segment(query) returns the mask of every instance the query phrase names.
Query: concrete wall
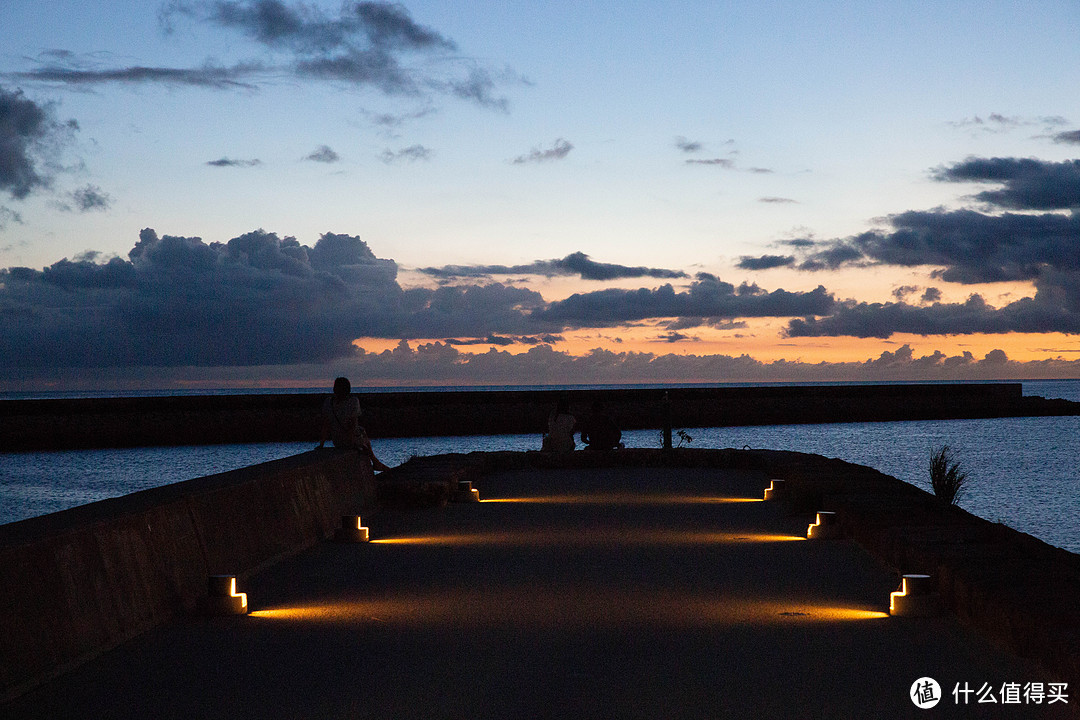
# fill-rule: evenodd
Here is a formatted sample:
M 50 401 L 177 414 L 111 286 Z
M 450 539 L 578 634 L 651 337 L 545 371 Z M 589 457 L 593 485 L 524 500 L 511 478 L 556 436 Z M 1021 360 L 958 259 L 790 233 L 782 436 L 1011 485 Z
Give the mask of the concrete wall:
M 194 611 L 207 592 L 207 577 L 212 574 L 247 575 L 263 565 L 312 545 L 340 525 L 340 515 L 360 512 L 374 504 L 375 482 L 370 466 L 355 453 L 322 450 L 225 473 L 203 477 L 0 527 L 0 701 L 70 668 L 178 614 Z

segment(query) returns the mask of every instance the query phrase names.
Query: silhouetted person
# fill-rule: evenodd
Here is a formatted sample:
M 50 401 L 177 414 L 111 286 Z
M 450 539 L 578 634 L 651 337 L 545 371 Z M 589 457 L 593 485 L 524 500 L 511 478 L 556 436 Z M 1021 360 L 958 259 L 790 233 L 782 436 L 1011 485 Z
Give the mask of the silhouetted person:
M 350 381 L 344 377 L 339 377 L 334 380 L 333 394 L 326 398 L 322 408 L 322 428 L 320 442 L 318 447 L 323 448 L 328 437 L 332 440 L 335 448 L 354 449 L 370 461 L 374 470 L 382 471 L 390 469 L 375 456 L 365 429 L 358 424 L 361 412 L 358 398 L 352 395 Z
M 611 451 L 620 445 L 621 432 L 612 417 L 605 412 L 602 402 L 597 400 L 593 403 L 591 411 L 584 419 L 579 428 L 582 443 L 586 445 L 588 450 L 599 451 Z
M 576 447 L 574 436 L 576 425 L 576 420 L 569 410 L 569 401 L 565 398 L 560 398 L 554 411 L 549 415 L 547 433 L 543 436 L 542 450 L 552 452 L 572 452 Z

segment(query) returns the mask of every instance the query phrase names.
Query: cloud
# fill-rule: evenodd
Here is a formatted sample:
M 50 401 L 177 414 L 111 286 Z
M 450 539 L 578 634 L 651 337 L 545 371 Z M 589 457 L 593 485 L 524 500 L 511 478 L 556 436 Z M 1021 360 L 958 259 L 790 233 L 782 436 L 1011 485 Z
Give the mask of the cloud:
M 975 199 L 1003 208 L 1022 210 L 1054 210 L 1080 207 L 1080 160 L 1069 160 L 1058 162 L 1044 161 L 1031 158 L 996 158 L 971 158 L 951 166 L 937 169 L 933 175 L 937 180 L 953 182 L 985 182 L 1003 184 L 1003 189 L 983 191 L 975 195 Z
M 112 200 L 110 196 L 98 187 L 93 185 L 87 185 L 70 193 L 70 198 L 75 205 L 69 208 L 65 205 L 65 209 L 72 209 L 80 213 L 94 211 L 102 211 L 106 210 L 110 207 Z
M 402 5 L 373 2 L 347 2 L 342 5 L 339 18 L 328 18 L 314 7 L 297 4 L 290 6 L 279 0 L 218 0 L 208 3 L 173 3 L 166 12 L 166 20 L 172 12 L 201 17 L 222 27 L 237 30 L 270 48 L 288 48 L 299 52 L 314 53 L 353 48 L 360 44 L 373 48 L 389 50 L 421 50 L 436 49 L 455 51 L 456 45 L 435 31 L 415 23 Z
M 848 302 L 841 304 L 829 316 L 816 318 L 797 318 L 790 321 L 785 333 L 790 337 L 852 336 L 866 338 L 888 338 L 897 333 L 922 335 L 995 334 L 1012 332 L 1031 333 L 1060 332 L 1073 334 L 1080 332 L 1080 313 L 1074 305 L 1079 296 L 1075 285 L 1068 299 L 1052 297 L 1060 287 L 1047 287 L 1032 298 L 1025 298 L 1000 308 L 992 308 L 979 294 L 972 294 L 965 303 L 936 303 L 930 306 L 914 306 L 903 302 L 891 303 Z
M 205 243 L 201 238 L 163 235 L 146 228 L 126 259 L 114 257 L 100 264 L 93 253 L 57 262 L 41 270 L 13 267 L 0 272 L 0 366 L 6 370 L 108 367 L 242 366 L 324 362 L 354 356 L 353 340 L 362 336 L 398 338 L 544 334 L 559 328 L 532 320 L 531 311 L 543 306 L 543 298 L 533 291 L 496 284 L 404 289 L 396 282 L 397 266 L 392 260 L 379 259 L 358 236 L 326 233 L 310 248 L 294 239 L 259 230 L 222 242 Z
M 767 196 L 758 198 L 758 202 L 772 204 L 797 204 L 798 201 L 790 198 L 771 196 Z
M 564 340 L 564 336 L 547 334 L 537 336 L 533 335 L 523 336 L 504 336 L 492 334 L 484 338 L 452 339 L 443 340 L 447 345 L 459 346 L 482 345 L 494 345 L 498 346 L 525 345 L 535 346 L 543 344 L 551 345 Z
M 510 162 L 513 164 L 521 164 L 546 162 L 564 159 L 570 152 L 574 146 L 563 138 L 556 139 L 549 149 L 533 148 L 528 154 L 519 156 L 515 158 Z
M 932 268 L 931 276 L 946 282 L 970 285 L 1003 282 L 1030 282 L 1036 293 L 996 308 L 974 293 L 963 303 L 941 303 L 942 293 L 936 288 L 927 288 L 916 306 L 903 301 L 913 288 L 890 303 L 838 302 L 828 313 L 791 319 L 785 332 L 792 337 L 846 336 L 888 338 L 897 333 L 948 335 L 979 333 L 1080 333 L 1080 254 L 1075 251 L 1080 233 L 1080 161 L 1051 162 L 1034 159 L 998 158 L 970 158 L 935 170 L 933 176 L 944 182 L 980 182 L 1000 184 L 1002 188 L 979 193 L 975 198 L 996 207 L 1024 212 L 982 212 L 971 209 L 910 211 L 890 215 L 882 221 L 884 227 L 846 238 L 800 244 L 795 267 L 810 271 L 874 265 Z M 1071 212 L 1035 212 L 1067 209 Z
M 500 265 L 450 266 L 422 268 L 418 270 L 428 275 L 441 278 L 470 277 L 485 277 L 493 275 L 510 275 L 577 276 L 587 280 L 606 280 L 647 277 L 676 279 L 688 277 L 685 272 L 658 268 L 634 267 L 593 261 L 589 256 L 581 252 L 575 252 L 561 259 L 555 260 L 537 260 L 532 263 L 512 266 Z
M 8 223 L 22 224 L 22 218 L 20 214 L 4 206 L 0 206 L 0 230 L 4 230 Z M 0 250 L 5 250 L 10 248 L 0 248 Z
M 680 150 L 686 153 L 695 153 L 700 151 L 703 147 L 702 143 L 695 141 L 691 141 L 684 137 L 680 136 L 675 139 L 675 146 Z
M 614 326 L 645 319 L 675 317 L 730 318 L 763 317 L 796 317 L 828 314 L 836 301 L 821 285 L 811 292 L 791 292 L 780 289 L 768 292 L 755 285 L 744 284 L 738 287 L 707 275 L 700 275 L 686 291 L 678 292 L 669 284 L 653 289 L 624 290 L 611 288 L 587 293 L 577 293 L 563 300 L 550 303 L 547 308 L 533 313 L 534 317 L 547 321 L 582 327 Z
M 763 255 L 758 257 L 746 256 L 742 256 L 736 266 L 740 269 L 747 270 L 765 270 L 780 267 L 789 267 L 795 264 L 795 256 L 767 255 Z
M 415 144 L 396 151 L 387 149 L 379 157 L 384 163 L 391 164 L 402 160 L 412 162 L 429 160 L 434 152 L 430 149 L 420 144 Z
M 371 123 L 382 130 L 384 134 L 391 136 L 395 136 L 395 131 L 401 128 L 408 122 L 428 116 L 436 112 L 435 108 L 429 106 L 416 111 L 400 113 L 364 113 L 369 119 Z
M 736 166 L 734 160 L 726 158 L 696 159 L 692 158 L 684 161 L 686 164 L 697 165 L 715 166 L 727 169 L 732 169 Z
M 1070 131 L 1066 131 L 1055 134 L 1053 137 L 1054 142 L 1059 143 L 1080 144 L 1080 130 L 1074 130 Z
M 320 145 L 318 148 L 304 158 L 304 160 L 330 164 L 340 161 L 340 155 L 327 145 Z
M 998 113 L 991 113 L 985 117 L 977 115 L 958 121 L 952 121 L 947 124 L 958 129 L 993 134 L 1007 133 L 1024 127 L 1041 126 L 1048 129 L 1068 123 L 1066 119 L 1060 116 L 1044 116 L 1036 117 L 1008 116 Z
M 500 84 L 521 82 L 510 70 L 497 74 L 461 55 L 456 43 L 435 30 L 414 21 L 404 6 L 396 3 L 345 1 L 334 15 L 306 2 L 289 4 L 278 0 L 216 0 L 204 2 L 173 1 L 162 9 L 158 16 L 166 33 L 173 33 L 178 19 L 198 23 L 229 33 L 236 33 L 258 46 L 263 53 L 259 60 L 223 65 L 209 61 L 198 67 L 166 67 L 148 66 L 102 67 L 96 56 L 78 56 L 70 51 L 54 51 L 36 60 L 39 66 L 28 71 L 6 74 L 21 81 L 78 86 L 109 84 L 150 84 L 218 89 L 253 89 L 286 76 L 299 80 L 324 81 L 376 88 L 386 94 L 423 97 L 435 94 L 447 95 L 504 111 L 508 101 L 496 94 Z
M 226 156 L 216 160 L 208 161 L 205 164 L 209 166 L 218 167 L 254 167 L 262 164 L 259 159 L 250 159 L 246 160 L 238 159 L 231 159 Z
M 908 296 L 918 291 L 918 287 L 911 285 L 905 285 L 894 288 L 892 292 L 893 297 L 902 302 Z
M 1008 213 L 992 215 L 969 210 L 933 210 L 901 212 L 886 219 L 892 231 L 873 230 L 845 239 L 818 242 L 799 267 L 806 270 L 835 269 L 851 263 L 891 265 L 906 267 L 937 266 L 936 275 L 945 281 L 969 284 L 1011 281 L 1029 281 L 1041 277 L 1049 267 L 1068 271 L 1080 270 L 1080 253 L 1076 253 L 1076 239 L 1080 233 L 1080 215 L 1054 213 L 1032 214 Z
M 342 375 L 361 378 L 374 385 L 441 385 L 588 384 L 679 382 L 701 382 L 704 378 L 743 382 L 814 382 L 843 380 L 857 382 L 918 381 L 990 381 L 1080 377 L 1080 361 L 1058 358 L 1024 362 L 1012 361 L 1002 350 L 993 350 L 980 359 L 967 351 L 951 356 L 937 349 L 919 357 L 908 344 L 860 361 L 811 363 L 782 359 L 764 363 L 747 355 L 617 352 L 597 348 L 578 355 L 556 349 L 542 342 L 521 353 L 492 348 L 479 354 L 460 350 L 444 342 L 411 343 L 402 340 L 395 348 L 377 353 L 361 351 L 329 363 L 260 366 L 257 377 L 268 382 L 327 382 L 327 378 Z M 159 390 L 164 387 L 219 387 L 235 382 L 249 383 L 253 373 L 249 367 L 185 367 L 94 369 L 65 373 L 75 387 L 107 387 L 128 388 L 137 383 L 148 389 Z M 55 380 L 55 371 L 9 373 L 0 383 L 1 388 L 40 387 L 41 379 Z
M 55 159 L 61 148 L 71 140 L 71 135 L 79 127 L 73 120 L 63 123 L 55 120 L 53 104 L 40 104 L 26 97 L 21 90 L 8 90 L 0 85 L 0 191 L 15 200 L 22 200 L 37 191 L 50 189 L 59 167 Z
M 667 333 L 657 336 L 656 340 L 667 343 L 692 342 L 700 342 L 700 338 L 695 336 L 691 336 L 672 330 Z
M 166 86 L 190 86 L 214 89 L 254 89 L 256 84 L 243 78 L 255 77 L 265 69 L 257 64 L 241 64 L 230 67 L 208 65 L 197 68 L 170 68 L 137 66 L 107 69 L 84 69 L 55 65 L 51 65 L 24 72 L 10 73 L 11 77 L 26 82 L 58 83 L 63 85 L 78 86 L 108 84 L 158 84 Z

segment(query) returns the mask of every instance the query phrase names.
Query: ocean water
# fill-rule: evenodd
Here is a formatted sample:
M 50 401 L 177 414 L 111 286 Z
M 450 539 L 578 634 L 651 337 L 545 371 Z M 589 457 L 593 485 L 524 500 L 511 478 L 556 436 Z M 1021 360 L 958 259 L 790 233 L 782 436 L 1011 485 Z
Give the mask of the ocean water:
M 969 488 L 958 504 L 979 516 L 1008 525 L 1070 551 L 1080 551 L 1080 417 L 1049 417 L 813 425 L 759 426 L 722 428 L 684 428 L 690 447 L 778 449 L 821 454 L 869 466 L 929 490 L 928 462 L 932 449 L 948 444 L 969 476 Z M 0 523 L 10 522 L 136 491 L 296 454 L 313 448 L 315 443 L 263 443 L 259 444 L 13 453 L 0 454 Z M 378 457 L 391 466 L 415 456 L 455 452 L 539 449 L 539 434 L 514 435 L 377 439 L 372 443 Z M 1080 380 L 1024 382 L 1024 394 L 1080 401 Z M 624 432 L 624 441 L 628 447 L 660 447 L 659 430 Z

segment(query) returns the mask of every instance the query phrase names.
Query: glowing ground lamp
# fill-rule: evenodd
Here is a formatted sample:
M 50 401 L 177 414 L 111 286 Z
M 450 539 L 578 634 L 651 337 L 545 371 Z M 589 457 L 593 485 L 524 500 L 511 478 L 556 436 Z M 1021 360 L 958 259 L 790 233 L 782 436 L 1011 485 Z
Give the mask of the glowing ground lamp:
M 358 515 L 341 515 L 341 527 L 337 528 L 334 536 L 335 542 L 356 543 L 368 542 L 370 538 L 369 533 L 369 529 L 361 525 L 361 517 Z
M 248 613 L 247 593 L 236 593 L 236 575 L 211 575 L 208 579 L 208 594 L 205 605 L 207 612 L 212 615 L 241 615 Z
M 940 596 L 935 590 L 931 575 L 921 574 L 904 574 L 902 578 L 901 589 L 890 594 L 890 615 L 901 617 L 932 617 L 941 613 L 941 603 Z
M 816 516 L 816 521 L 808 526 L 807 539 L 826 539 L 838 537 L 840 534 L 840 527 L 837 521 L 836 513 L 831 511 L 819 511 Z
M 452 495 L 451 500 L 455 502 L 480 502 L 479 490 L 472 487 L 471 481 L 463 481 L 457 481 L 457 489 Z
M 765 490 L 764 497 L 764 501 L 775 500 L 779 500 L 785 489 L 785 481 L 781 479 L 772 479 L 771 482 L 770 487 Z

